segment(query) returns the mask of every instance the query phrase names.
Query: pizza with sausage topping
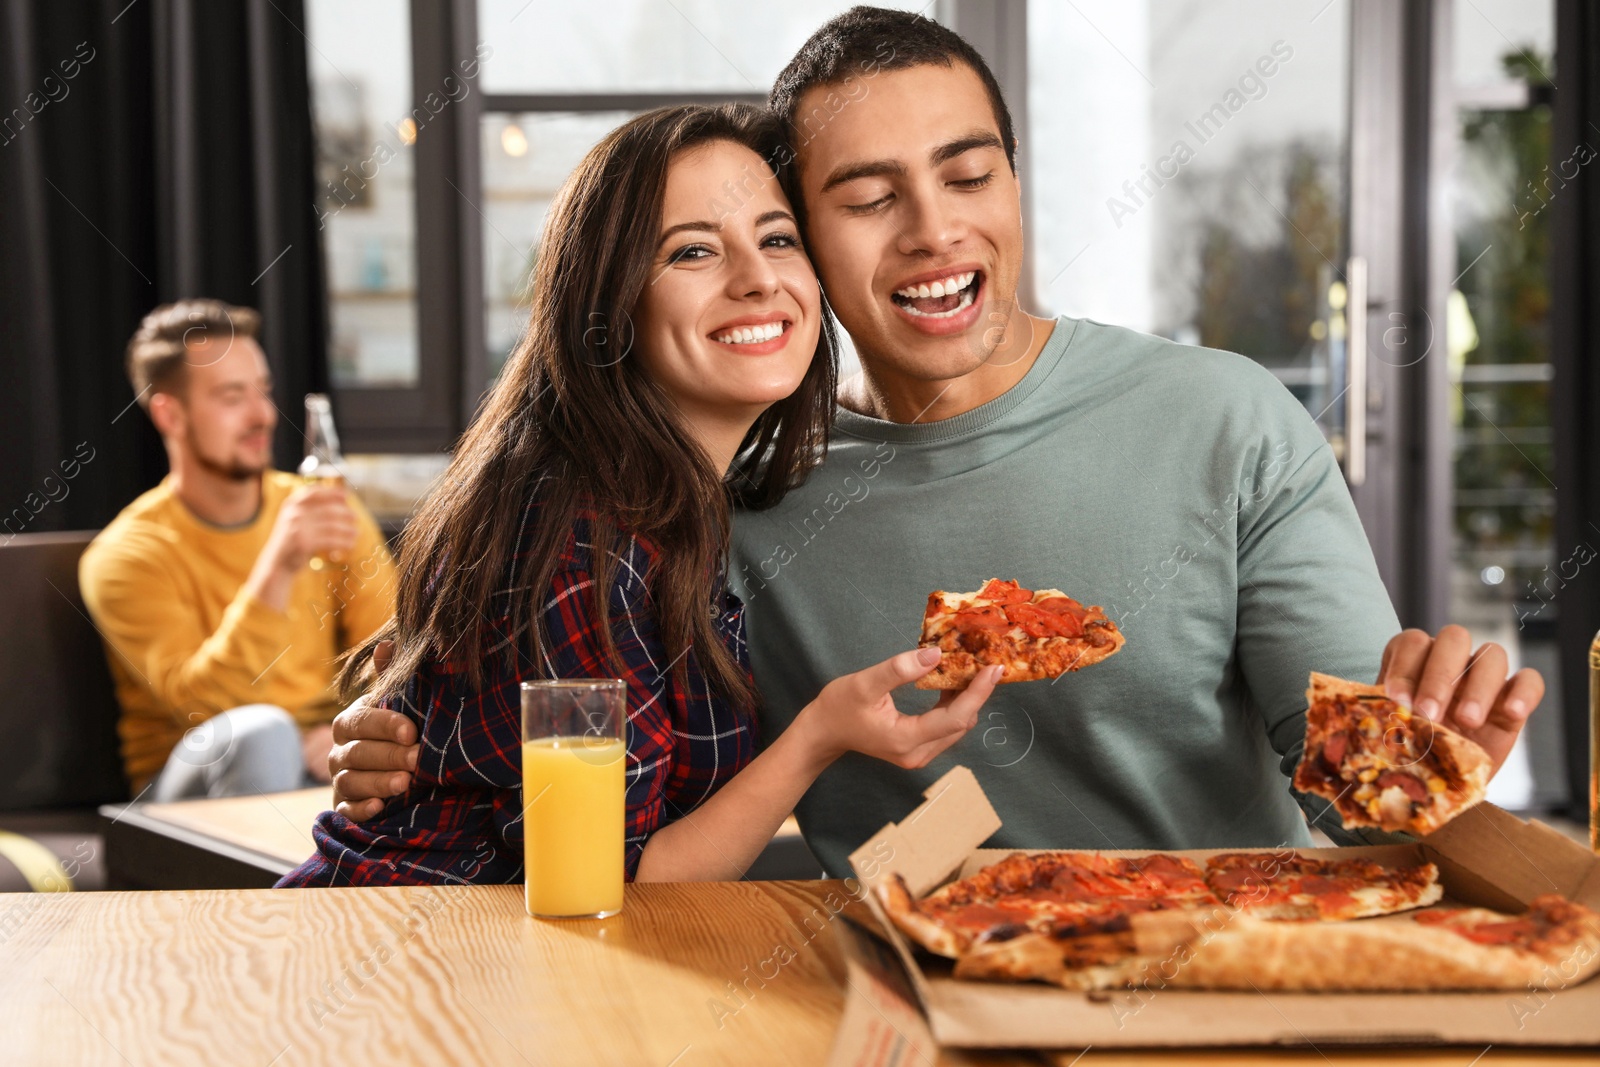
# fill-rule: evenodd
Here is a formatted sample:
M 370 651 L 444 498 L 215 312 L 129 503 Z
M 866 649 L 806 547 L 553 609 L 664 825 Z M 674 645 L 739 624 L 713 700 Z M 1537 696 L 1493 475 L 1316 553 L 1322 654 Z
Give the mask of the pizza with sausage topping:
M 1057 589 L 1031 591 L 1014 582 L 990 578 L 980 590 L 972 593 L 932 592 L 927 602 L 919 647 L 938 647 L 944 655 L 937 667 L 915 684 L 922 689 L 957 689 L 966 687 L 984 667 L 998 665 L 1005 667 L 999 683 L 1050 679 L 1097 663 L 1118 652 L 1126 639 L 1100 606 L 1086 606 Z
M 1295 788 L 1330 799 L 1347 829 L 1370 827 L 1427 835 L 1483 799 L 1493 764 L 1485 751 L 1472 741 L 1388 698 L 1382 688 L 1313 673 L 1307 695 L 1308 704 L 1306 744 L 1294 778 Z

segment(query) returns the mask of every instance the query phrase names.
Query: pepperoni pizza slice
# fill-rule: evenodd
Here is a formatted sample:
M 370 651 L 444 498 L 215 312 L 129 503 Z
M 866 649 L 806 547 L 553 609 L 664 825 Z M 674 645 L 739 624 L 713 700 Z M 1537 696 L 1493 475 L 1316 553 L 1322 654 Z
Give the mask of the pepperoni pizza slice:
M 1484 798 L 1491 769 L 1491 759 L 1479 745 L 1389 699 L 1381 688 L 1313 673 L 1307 694 L 1308 704 L 1306 744 L 1293 781 L 1296 788 L 1331 800 L 1346 828 L 1370 827 L 1427 835 Z
M 981 590 L 973 593 L 933 592 L 928 599 L 919 647 L 939 647 L 944 656 L 936 669 L 915 683 L 921 689 L 960 689 L 968 685 L 981 669 L 995 664 L 1005 667 L 1000 683 L 1048 679 L 1095 664 L 1118 652 L 1126 640 L 1100 606 L 1086 606 L 1056 589 L 1030 591 L 1009 580 L 990 579 Z
M 914 900 L 898 876 L 884 882 L 880 896 L 891 919 L 909 936 L 934 953 L 958 959 L 980 945 L 1009 941 L 1027 932 L 1053 937 L 1063 949 L 1091 957 L 1111 947 L 1129 928 L 1126 917 L 1137 912 L 1175 908 L 1201 908 L 1221 906 L 1197 865 L 1185 858 L 1161 854 L 1137 857 L 1117 857 L 1088 852 L 1015 853 L 969 877 L 951 882 L 921 900 Z
M 1231 906 L 1259 919 L 1338 921 L 1384 915 L 1433 904 L 1443 896 L 1436 865 L 1430 863 L 1390 869 L 1363 858 L 1334 859 L 1303 856 L 1291 851 L 1279 853 L 1223 853 L 1207 859 L 1206 882 L 1219 898 Z

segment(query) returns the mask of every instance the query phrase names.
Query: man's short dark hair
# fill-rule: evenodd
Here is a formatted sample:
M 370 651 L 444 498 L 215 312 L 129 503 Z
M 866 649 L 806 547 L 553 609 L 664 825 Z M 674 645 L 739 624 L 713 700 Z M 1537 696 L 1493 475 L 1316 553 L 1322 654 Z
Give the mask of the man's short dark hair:
M 161 306 L 146 314 L 126 348 L 126 369 L 136 397 L 144 408 L 149 408 L 149 393 L 160 392 L 174 394 L 184 386 L 187 344 L 211 337 L 233 337 L 256 338 L 261 320 L 256 311 L 211 299 L 189 299 Z
M 1011 169 L 1014 174 L 1016 144 L 1012 119 L 995 76 L 979 53 L 958 34 L 937 22 L 916 13 L 862 5 L 834 17 L 815 31 L 777 78 L 769 96 L 769 107 L 783 122 L 795 149 L 809 141 L 816 131 L 807 131 L 808 116 L 798 114 L 801 98 L 813 87 L 841 84 L 851 79 L 928 64 L 952 67 L 959 62 L 974 70 L 986 89 Z

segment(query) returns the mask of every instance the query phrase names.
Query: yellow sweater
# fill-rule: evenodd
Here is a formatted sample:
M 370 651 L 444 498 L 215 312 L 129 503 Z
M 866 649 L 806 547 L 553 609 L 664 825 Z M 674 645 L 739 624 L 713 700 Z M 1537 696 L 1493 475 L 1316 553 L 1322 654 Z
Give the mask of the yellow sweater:
M 262 507 L 254 520 L 243 527 L 219 528 L 197 519 L 173 492 L 170 477 L 132 503 L 93 540 L 80 560 L 81 593 L 103 637 L 122 710 L 119 732 L 127 776 L 136 792 L 158 773 L 185 731 L 224 710 L 252 703 L 278 704 L 294 715 L 303 728 L 330 721 L 337 709 L 333 683 L 336 655 L 371 636 L 394 612 L 394 564 L 375 521 L 352 496 L 359 527 L 358 541 L 347 563 L 305 570 L 296 578 L 285 613 L 254 600 L 242 587 L 269 536 L 285 498 L 302 483 L 292 474 L 273 471 L 264 475 Z

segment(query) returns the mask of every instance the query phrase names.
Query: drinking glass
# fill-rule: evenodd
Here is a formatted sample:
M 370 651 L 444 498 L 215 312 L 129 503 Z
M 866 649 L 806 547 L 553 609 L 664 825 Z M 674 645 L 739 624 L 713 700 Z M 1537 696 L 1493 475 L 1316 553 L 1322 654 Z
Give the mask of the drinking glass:
M 524 800 L 526 911 L 536 918 L 600 918 L 620 912 L 623 902 L 626 686 L 620 679 L 574 679 L 521 683 Z

